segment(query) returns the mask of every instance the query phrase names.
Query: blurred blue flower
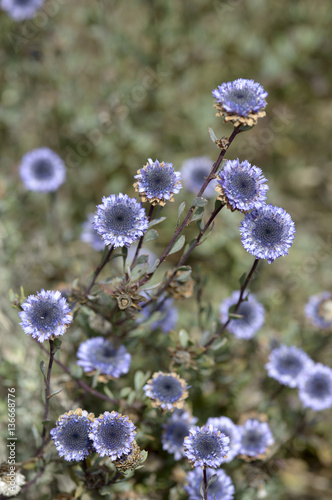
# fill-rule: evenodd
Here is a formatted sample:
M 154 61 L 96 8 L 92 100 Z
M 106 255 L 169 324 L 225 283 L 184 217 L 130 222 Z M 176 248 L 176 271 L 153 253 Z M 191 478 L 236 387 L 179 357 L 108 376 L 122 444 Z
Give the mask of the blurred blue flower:
M 269 361 L 265 366 L 269 376 L 277 380 L 282 384 L 293 388 L 298 386 L 303 374 L 313 362 L 307 354 L 302 350 L 294 346 L 281 345 L 281 346 L 273 350 L 270 354 Z
M 288 254 L 288 250 L 291 246 L 295 235 L 295 226 L 289 214 L 283 209 L 270 204 L 245 214 L 245 217 L 240 226 L 241 240 L 244 247 L 249 253 L 260 259 L 267 259 L 268 263 L 272 263 L 277 258 Z
M 312 323 L 315 326 L 322 329 L 328 329 L 332 330 L 332 294 L 327 291 L 322 292 L 322 293 L 311 296 L 305 306 L 305 315 Z
M 181 410 L 175 409 L 170 418 L 166 422 L 163 426 L 162 441 L 162 445 L 163 449 L 174 455 L 175 460 L 181 459 L 184 455 L 184 438 L 189 435 L 189 430 L 194 426 L 198 419 L 191 416 L 188 412 Z
M 101 251 L 105 249 L 105 244 L 101 237 L 97 232 L 93 225 L 94 223 L 94 214 L 91 213 L 87 215 L 87 219 L 82 225 L 82 230 L 80 240 L 90 245 L 93 249 L 97 251 Z
M 184 187 L 189 191 L 197 194 L 200 190 L 211 171 L 213 166 L 213 162 L 210 158 L 202 156 L 204 157 L 196 157 L 190 158 L 184 161 L 181 168 L 182 178 Z M 203 194 L 204 197 L 209 198 L 215 196 L 215 189 L 217 182 L 214 178 L 208 185 Z
M 228 331 L 238 338 L 248 340 L 252 338 L 259 329 L 263 326 L 265 319 L 265 310 L 261 303 L 257 301 L 257 300 L 253 294 L 249 294 L 248 299 L 240 304 L 236 314 L 242 316 L 242 318 L 232 319 L 227 326 Z M 220 311 L 220 319 L 222 323 L 228 322 L 229 314 L 229 309 L 237 303 L 240 296 L 240 291 L 234 291 L 231 296 L 227 298 L 221 303 L 219 311 Z
M 35 149 L 25 154 L 22 158 L 19 167 L 19 172 L 22 180 L 26 188 L 31 191 L 48 192 L 56 191 L 64 182 L 66 177 L 66 169 L 63 161 L 57 154 L 47 147 Z
M 175 372 L 170 373 L 156 372 L 143 388 L 147 397 L 153 400 L 152 405 L 154 407 L 159 407 L 164 410 L 168 410 L 173 411 L 174 408 L 182 408 L 185 400 L 188 396 L 188 387 L 185 380 L 181 379 Z
M 217 429 L 223 434 L 229 437 L 230 441 L 229 444 L 229 448 L 230 448 L 224 461 L 228 463 L 228 462 L 232 461 L 239 452 L 241 444 L 241 428 L 233 423 L 233 421 L 227 417 L 223 416 L 218 418 L 208 418 L 206 425 L 212 425 L 216 429 Z
M 208 487 L 207 500 L 232 500 L 234 497 L 235 490 L 230 477 L 221 469 L 213 470 L 206 468 L 207 476 L 208 481 L 212 475 L 217 474 L 217 479 Z M 187 473 L 186 479 L 189 485 L 184 487 L 189 496 L 189 500 L 202 500 L 202 496 L 199 489 L 203 479 L 203 473 L 202 468 L 197 468 Z
M 242 431 L 240 453 L 245 455 L 250 456 L 258 457 L 266 452 L 267 448 L 273 444 L 274 440 L 272 434 L 268 425 L 266 422 L 261 422 L 256 419 L 250 419 L 245 422 L 241 429 Z
M 123 345 L 117 348 L 116 349 L 109 340 L 102 337 L 94 337 L 82 343 L 79 347 L 77 353 L 77 364 L 83 368 L 84 372 L 91 372 L 97 370 L 102 374 L 110 377 L 117 378 L 124 374 L 128 373 L 131 361 L 131 356 Z
M 163 295 L 142 309 L 142 310 L 136 317 L 136 322 L 140 324 L 148 320 L 153 313 L 158 313 L 157 320 L 149 325 L 149 329 L 154 330 L 161 329 L 164 333 L 168 333 L 175 328 L 178 320 L 178 310 L 174 306 L 174 302 L 173 298 L 167 298 Z M 141 293 L 149 299 L 150 298 L 146 293 Z M 140 304 L 144 306 L 144 302 Z
M 240 78 L 231 82 L 224 83 L 212 91 L 212 94 L 216 100 L 216 105 L 228 113 L 230 113 L 245 117 L 252 113 L 256 113 L 263 109 L 267 104 L 265 99 L 268 94 L 259 83 L 255 82 L 252 80 L 244 79 Z
M 141 197 L 143 202 L 149 202 L 153 205 L 159 204 L 159 205 L 164 206 L 167 201 L 174 201 L 174 194 L 178 194 L 182 187 L 181 182 L 181 172 L 175 172 L 172 163 L 159 163 L 158 159 L 153 162 L 150 158 L 147 163 L 143 168 L 138 170 L 138 174 L 134 178 L 138 180 L 134 185 L 135 189 Z
M 29 19 L 33 17 L 37 11 L 43 5 L 45 0 L 0 0 L 0 8 L 6 11 L 10 17 L 16 21 L 21 21 L 25 19 Z
M 110 412 L 106 411 L 93 421 L 92 425 L 92 429 L 89 435 L 90 439 L 92 439 L 94 447 L 100 456 L 110 456 L 113 461 L 124 455 L 128 455 L 131 451 L 133 442 L 136 434 L 135 426 L 127 416 L 124 416 L 115 411 Z
M 79 461 L 87 457 L 92 450 L 92 442 L 89 436 L 94 415 L 84 410 L 78 409 L 74 412 L 69 412 L 61 415 L 56 423 L 56 427 L 50 430 L 50 434 L 58 451 L 60 457 L 62 457 L 68 461 Z
M 21 306 L 23 310 L 19 315 L 22 321 L 20 324 L 26 334 L 30 335 L 35 338 L 40 342 L 43 342 L 52 336 L 56 337 L 64 334 L 67 327 L 72 322 L 72 316 L 69 307 L 65 298 L 63 298 L 60 291 L 46 291 L 43 289 L 35 295 L 30 295 L 25 302 Z
M 184 445 L 185 455 L 194 467 L 207 467 L 216 468 L 220 466 L 225 460 L 229 451 L 229 444 L 230 440 L 229 437 L 223 434 L 217 429 L 210 425 L 206 425 L 201 428 L 197 426 L 190 429 L 189 434 L 184 440 Z
M 120 193 L 119 195 L 112 195 L 102 198 L 103 203 L 97 206 L 97 213 L 95 216 L 94 229 L 100 234 L 106 245 L 113 245 L 115 248 L 124 246 L 129 247 L 133 242 L 141 237 L 146 231 L 148 227 L 148 219 L 145 214 L 145 211 L 141 204 L 134 198 L 129 198 L 128 195 Z
M 232 211 L 237 210 L 244 212 L 254 209 L 260 208 L 265 205 L 266 195 L 268 189 L 267 180 L 263 175 L 262 170 L 255 166 L 253 166 L 246 160 L 240 163 L 238 159 L 234 160 L 228 160 L 225 164 L 222 170 L 220 170 L 217 176 L 217 184 L 216 189 L 220 194 L 218 199 L 231 208 Z
M 316 363 L 311 365 L 303 375 L 299 383 L 299 396 L 304 407 L 312 408 L 313 410 L 318 411 L 332 407 L 332 369 L 320 363 Z

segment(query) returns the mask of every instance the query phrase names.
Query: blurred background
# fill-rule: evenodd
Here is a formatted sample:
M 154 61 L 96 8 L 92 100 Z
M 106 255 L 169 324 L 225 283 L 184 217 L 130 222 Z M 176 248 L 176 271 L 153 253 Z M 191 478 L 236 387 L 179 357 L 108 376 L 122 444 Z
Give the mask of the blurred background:
M 4 387 L 16 385 L 21 388 L 17 418 L 22 426 L 21 461 L 29 456 L 29 443 L 22 430 L 32 425 L 36 415 L 26 415 L 31 396 L 42 409 L 40 398 L 41 377 L 37 367 L 41 355 L 18 326 L 17 311 L 11 309 L 8 297 L 9 289 L 17 293 L 22 285 L 27 296 L 42 288 L 53 289 L 79 278 L 84 283 L 101 257 L 80 239 L 82 223 L 104 196 L 121 192 L 134 196 L 133 177 L 149 158 L 171 162 L 177 171 L 187 158 L 206 155 L 215 161 L 219 152 L 208 136 L 208 127 L 212 127 L 218 137 L 230 135 L 232 127 L 215 116 L 211 91 L 222 83 L 239 78 L 248 78 L 260 83 L 269 94 L 267 114 L 253 129 L 237 137 L 225 158 L 246 159 L 262 169 L 269 182 L 268 202 L 285 208 L 296 222 L 297 234 L 289 255 L 270 265 L 263 263 L 251 288 L 267 310 L 266 325 L 252 344 L 240 347 L 240 354 L 254 365 L 257 349 L 266 350 L 275 340 L 303 347 L 315 360 L 331 366 L 332 345 L 327 334 L 319 332 L 305 322 L 302 308 L 310 295 L 331 289 L 332 232 L 331 227 L 332 188 L 332 143 L 330 139 L 332 116 L 332 42 L 331 35 L 332 7 L 330 1 L 196 0 L 177 2 L 169 0 L 133 0 L 129 3 L 112 0 L 49 0 L 34 19 L 16 23 L 4 12 L 0 11 L 0 133 L 1 139 L 0 172 L 0 276 L 1 372 Z M 288 454 L 274 475 L 270 498 L 303 500 L 332 498 L 329 474 L 332 464 L 330 411 L 316 413 L 314 434 Z M 228 212 L 221 214 L 208 241 L 194 252 L 189 263 L 195 269 L 200 266 L 208 280 L 203 298 L 211 303 L 216 314 L 221 301 L 239 287 L 238 279 L 252 265 L 252 258 L 242 247 L 238 230 L 242 215 Z M 46 145 L 59 154 L 67 166 L 67 182 L 53 195 L 29 192 L 24 187 L 17 171 L 21 157 L 29 151 Z M 168 204 L 161 215 L 167 215 L 158 239 L 146 246 L 159 255 L 173 234 L 179 202 L 186 200 L 189 204 L 194 196 L 183 188 L 173 205 Z M 179 327 L 188 327 L 191 307 L 186 304 L 180 312 Z M 237 491 L 236 499 L 258 498 L 254 492 L 244 487 Z M 252 368 L 257 380 L 264 375 L 262 365 Z M 240 408 L 252 407 L 252 402 L 243 400 L 236 404 Z M 179 260 L 176 255 L 169 258 L 164 270 Z M 239 376 L 244 365 L 240 363 L 234 367 Z M 202 417 L 209 417 L 209 408 L 201 409 Z M 243 391 L 242 396 L 250 399 L 251 393 Z M 1 407 L 6 418 L 6 402 Z M 226 368 L 233 369 L 229 358 Z

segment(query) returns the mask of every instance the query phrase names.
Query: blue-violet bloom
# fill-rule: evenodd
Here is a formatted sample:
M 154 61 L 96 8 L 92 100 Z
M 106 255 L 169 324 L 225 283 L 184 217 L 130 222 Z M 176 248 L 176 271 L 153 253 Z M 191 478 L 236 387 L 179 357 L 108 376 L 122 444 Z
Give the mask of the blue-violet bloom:
M 7 12 L 12 19 L 16 21 L 20 21 L 32 18 L 44 3 L 45 0 L 0 0 L 0 8 Z
M 182 178 L 183 184 L 186 189 L 192 193 L 197 194 L 200 190 L 211 171 L 213 167 L 213 161 L 209 158 L 204 156 L 202 157 L 196 157 L 190 158 L 184 161 L 181 168 Z M 215 193 L 215 188 L 218 182 L 213 178 L 206 188 L 203 194 L 204 197 L 209 198 L 213 197 Z
M 313 325 L 321 329 L 332 329 L 332 295 L 329 291 L 324 291 L 324 292 L 311 296 L 305 306 L 305 313 L 306 317 L 310 320 Z
M 189 430 L 189 436 L 185 437 L 184 444 L 185 455 L 191 463 L 193 467 L 207 467 L 216 468 L 220 466 L 225 460 L 229 451 L 229 444 L 230 440 L 228 436 L 222 434 L 219 430 L 214 428 L 210 425 L 206 425 L 201 428 L 196 426 Z
M 157 319 L 150 324 L 149 325 L 149 329 L 154 330 L 161 329 L 164 333 L 168 333 L 175 328 L 178 320 L 178 309 L 174 305 L 174 299 L 170 297 L 167 298 L 164 294 L 157 299 L 157 300 L 152 302 L 148 305 L 142 309 L 142 310 L 136 317 L 136 322 L 140 324 L 150 319 L 151 315 L 155 315 Z M 142 295 L 146 296 L 147 300 L 151 298 L 142 291 Z M 145 304 L 143 302 L 141 305 Z
M 179 377 L 176 373 L 172 372 L 170 373 L 156 372 L 143 388 L 147 397 L 153 400 L 152 405 L 154 407 L 159 407 L 164 410 L 173 411 L 174 408 L 182 408 L 184 404 L 184 400 L 188 397 L 188 387 L 185 381 Z
M 194 426 L 198 419 L 196 417 L 192 417 L 188 412 L 175 409 L 170 418 L 163 424 L 162 443 L 162 448 L 170 453 L 174 454 L 175 461 L 184 457 L 184 438 L 189 435 L 189 430 Z
M 88 244 L 96 251 L 101 251 L 105 249 L 105 244 L 103 240 L 99 234 L 98 234 L 93 225 L 94 223 L 94 214 L 90 213 L 87 217 L 87 219 L 82 225 L 82 230 L 80 240 Z
M 66 170 L 65 165 L 61 158 L 54 152 L 50 149 L 46 147 L 35 149 L 27 153 L 22 157 L 19 169 L 20 176 L 26 188 L 31 191 L 48 192 L 56 191 L 64 182 L 66 177 Z
M 228 331 L 238 338 L 248 340 L 252 338 L 259 329 L 263 326 L 265 319 L 265 310 L 261 303 L 257 301 L 257 300 L 253 294 L 249 294 L 248 299 L 241 303 L 236 313 L 238 315 L 242 316 L 241 318 L 231 319 L 230 323 L 226 326 Z M 229 310 L 232 306 L 236 305 L 240 296 L 240 291 L 234 291 L 231 296 L 227 298 L 221 303 L 219 311 L 220 311 L 220 319 L 222 323 L 228 322 L 229 314 Z
M 94 447 L 100 456 L 110 456 L 112 460 L 116 460 L 124 455 L 128 455 L 132 449 L 132 444 L 136 435 L 135 426 L 127 416 L 122 415 L 115 411 L 110 412 L 106 411 L 93 421 L 92 425 L 92 429 L 89 435 L 90 439 L 92 439 Z
M 233 500 L 235 491 L 231 478 L 221 469 L 215 470 L 207 468 L 206 471 L 208 481 L 213 475 L 217 474 L 217 479 L 208 487 L 207 496 L 207 500 Z M 200 492 L 200 488 L 203 477 L 202 468 L 196 468 L 189 472 L 186 477 L 189 486 L 184 486 L 184 488 L 189 495 L 189 500 L 202 500 L 202 496 Z
M 320 363 L 316 363 L 311 365 L 302 376 L 299 385 L 299 396 L 304 407 L 312 408 L 313 410 L 318 411 L 332 407 L 332 369 Z
M 229 437 L 230 440 L 229 447 L 230 448 L 224 461 L 228 463 L 228 462 L 232 461 L 239 452 L 241 444 L 241 428 L 233 423 L 233 421 L 227 417 L 223 416 L 218 418 L 208 418 L 207 425 L 212 425 L 216 429 L 217 429 L 223 434 Z
M 294 346 L 282 345 L 270 352 L 269 361 L 265 366 L 269 376 L 275 379 L 282 384 L 293 388 L 298 386 L 302 376 L 313 362 L 309 356 L 301 349 Z
M 266 422 L 261 422 L 256 419 L 248 419 L 242 427 L 242 432 L 240 453 L 244 455 L 260 458 L 260 456 L 266 452 L 268 447 L 272 445 L 274 441 L 272 434 L 268 425 Z
M 117 378 L 124 374 L 128 373 L 131 361 L 131 356 L 123 345 L 116 348 L 113 345 L 108 339 L 101 337 L 94 337 L 83 342 L 79 347 L 77 353 L 77 364 L 83 368 L 84 372 L 93 372 L 97 370 L 103 375 L 107 375 L 108 377 Z

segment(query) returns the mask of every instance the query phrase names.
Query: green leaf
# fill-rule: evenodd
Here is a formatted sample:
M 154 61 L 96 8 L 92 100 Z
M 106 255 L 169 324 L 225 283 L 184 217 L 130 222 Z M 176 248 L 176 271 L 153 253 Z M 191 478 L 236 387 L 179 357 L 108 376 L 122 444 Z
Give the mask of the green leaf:
M 223 201 L 217 199 L 215 202 L 214 210 L 216 211 L 219 207 L 220 208 L 221 205 L 223 205 L 225 204 L 221 202 Z
M 45 368 L 45 364 L 44 361 L 41 361 L 39 366 L 41 371 L 42 372 L 45 384 L 46 384 L 47 380 Z
M 216 143 L 217 139 L 218 141 L 217 137 L 214 132 L 212 128 L 210 127 L 209 126 L 208 130 L 210 138 L 213 143 Z
M 153 274 L 159 264 L 160 261 L 161 260 L 157 259 L 156 260 L 152 266 L 149 270 L 149 274 Z
M 202 218 L 204 214 L 204 208 L 202 207 L 198 207 L 195 211 L 190 220 L 190 222 L 194 222 L 193 221 L 202 219 Z
M 183 348 L 186 348 L 188 344 L 189 336 L 188 338 L 188 333 L 183 329 L 182 328 L 179 332 L 179 337 L 180 343 Z
M 135 265 L 135 267 L 142 264 L 147 263 L 149 258 L 148 255 L 140 255 L 137 259 Z
M 203 223 L 202 219 L 201 219 L 197 221 L 197 226 L 199 230 L 199 231 L 203 231 L 204 227 L 204 221 Z
M 160 218 L 155 218 L 150 221 L 148 225 L 148 228 L 150 228 L 160 223 L 166 219 L 166 217 L 158 217 Z
M 170 255 L 177 252 L 182 249 L 183 245 L 184 247 L 185 240 L 185 236 L 183 235 L 181 235 L 175 242 L 168 254 L 169 255 Z
M 225 337 L 221 339 L 212 343 L 211 348 L 212 350 L 216 351 L 220 349 L 222 347 L 227 343 L 227 338 Z
M 202 207 L 206 206 L 206 205 L 208 201 L 205 199 L 201 197 L 197 197 L 199 198 L 195 198 L 192 204 L 195 207 Z
M 192 270 L 190 266 L 182 266 L 176 271 L 181 271 L 181 273 L 180 275 L 176 277 L 176 281 L 183 283 L 185 283 L 188 279 L 192 272 Z
M 157 239 L 159 236 L 159 235 L 157 231 L 153 229 L 152 229 L 148 231 L 145 236 L 144 241 L 146 243 L 153 240 Z
M 208 480 L 207 483 L 207 487 L 208 487 L 216 481 L 218 476 L 216 475 L 218 474 L 216 474 L 212 475 Z
M 134 380 L 134 385 L 135 389 L 137 392 L 140 391 L 145 384 L 147 380 L 148 380 L 150 376 L 150 372 L 145 373 L 139 370 L 135 373 Z
M 114 395 L 109 388 L 108 388 L 105 384 L 103 389 L 105 394 L 111 399 L 116 399 Z
M 180 219 L 181 215 L 184 210 L 186 206 L 186 202 L 184 200 L 180 205 L 178 211 L 178 216 L 177 225 L 178 227 L 180 223 Z
M 48 399 L 49 399 L 58 394 L 62 391 L 62 388 L 59 389 L 51 393 L 48 397 Z

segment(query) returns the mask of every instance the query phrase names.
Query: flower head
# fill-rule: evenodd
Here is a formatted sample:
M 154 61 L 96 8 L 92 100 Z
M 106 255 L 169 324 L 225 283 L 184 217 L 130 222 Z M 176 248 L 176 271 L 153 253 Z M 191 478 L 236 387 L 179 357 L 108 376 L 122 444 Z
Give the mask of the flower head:
M 145 214 L 145 210 L 135 198 L 129 198 L 128 195 L 120 193 L 118 196 L 111 195 L 102 199 L 103 203 L 97 206 L 97 213 L 95 217 L 94 227 L 99 235 L 100 234 L 106 245 L 112 245 L 115 247 L 129 247 L 133 242 L 141 237 L 146 231 L 148 227 L 148 219 Z
M 194 425 L 197 421 L 197 418 L 191 416 L 188 412 L 181 410 L 175 410 L 170 417 L 163 426 L 162 442 L 162 446 L 164 450 L 168 451 L 168 453 L 173 453 L 175 460 L 181 459 L 184 455 L 184 438 L 189 435 L 189 431 Z
M 229 437 L 230 440 L 229 445 L 229 450 L 227 456 L 224 461 L 229 462 L 233 460 L 235 456 L 239 453 L 241 442 L 241 428 L 233 423 L 231 419 L 225 416 L 217 418 L 209 418 L 207 421 L 207 425 L 212 425 L 216 429 L 217 429 L 223 434 Z
M 186 189 L 191 192 L 197 194 L 200 190 L 211 171 L 213 166 L 213 162 L 210 158 L 202 156 L 204 157 L 195 157 L 185 160 L 182 165 L 181 169 L 183 184 Z M 208 185 L 204 192 L 204 197 L 211 198 L 215 193 L 216 181 L 214 178 Z
M 98 234 L 93 225 L 94 221 L 94 214 L 90 213 L 87 217 L 87 219 L 82 225 L 82 230 L 80 240 L 90 245 L 94 250 L 99 251 L 104 250 L 105 244 L 100 235 Z
M 31 191 L 48 192 L 56 191 L 64 182 L 66 177 L 66 168 L 61 158 L 49 148 L 45 147 L 33 150 L 27 153 L 22 157 L 19 169 L 21 178 L 26 188 Z
M 299 384 L 299 396 L 303 405 L 317 411 L 323 410 L 332 407 L 332 369 L 322 364 L 318 363 L 310 366 L 303 375 Z
M 150 318 L 153 313 L 158 313 L 157 319 L 150 324 L 149 327 L 152 331 L 153 330 L 161 329 L 164 333 L 168 333 L 175 328 L 178 320 L 178 311 L 176 307 L 174 307 L 174 302 L 173 298 L 167 298 L 164 294 L 155 301 L 143 308 L 140 314 L 136 318 L 136 323 L 142 323 L 146 321 Z M 149 297 L 146 295 L 147 299 Z
M 137 181 L 134 185 L 136 191 L 139 192 L 143 202 L 149 201 L 153 205 L 157 204 L 164 206 L 167 201 L 174 201 L 174 194 L 178 194 L 182 187 L 181 182 L 181 172 L 175 172 L 171 163 L 160 162 L 157 160 L 154 162 L 149 158 L 147 163 L 143 168 L 138 170 L 138 175 L 134 176 Z
M 69 307 L 65 298 L 63 298 L 60 291 L 46 291 L 43 289 L 35 295 L 30 295 L 25 302 L 21 306 L 23 310 L 19 315 L 22 321 L 20 324 L 26 334 L 30 335 L 41 343 L 53 336 L 56 337 L 64 334 L 67 327 L 72 321 L 72 316 Z
M 237 210 L 244 212 L 254 209 L 260 208 L 265 205 L 266 193 L 268 189 L 267 180 L 263 175 L 261 169 L 255 166 L 251 166 L 249 162 L 244 160 L 241 164 L 238 160 L 230 160 L 226 162 L 223 168 L 217 175 L 217 180 L 216 191 L 220 193 L 218 199 L 228 206 L 232 211 Z
M 321 293 L 310 297 L 305 307 L 305 315 L 312 323 L 315 326 L 322 329 L 332 329 L 332 293 L 325 291 Z
M 116 460 L 124 455 L 128 455 L 132 449 L 132 444 L 136 435 L 135 426 L 127 416 L 124 416 L 115 411 L 110 412 L 106 411 L 101 415 L 95 419 L 92 425 L 92 430 L 89 436 L 92 439 L 94 447 L 100 456 L 110 456 L 112 460 Z
M 0 8 L 6 11 L 10 17 L 16 21 L 21 21 L 25 19 L 29 19 L 33 17 L 37 11 L 43 4 L 45 0 L 0 0 Z
M 253 294 L 249 294 L 248 298 L 249 299 L 241 303 L 236 313 L 238 315 L 243 317 L 231 319 L 230 323 L 226 326 L 228 331 L 238 338 L 247 340 L 252 338 L 259 329 L 263 326 L 265 318 L 265 310 L 261 303 L 257 301 L 257 300 Z M 222 323 L 225 323 L 229 317 L 229 309 L 238 302 L 240 295 L 240 291 L 234 291 L 231 296 L 225 299 L 220 306 L 220 318 Z
M 125 347 L 122 345 L 116 349 L 109 340 L 102 337 L 94 337 L 82 343 L 79 347 L 77 354 L 78 359 L 77 364 L 83 368 L 84 372 L 93 372 L 97 370 L 103 375 L 107 375 L 108 377 L 117 378 L 122 375 L 128 373 L 131 360 L 131 355 L 127 351 Z
M 299 385 L 302 376 L 308 368 L 313 363 L 309 356 L 302 350 L 294 346 L 281 345 L 280 347 L 273 350 L 270 354 L 269 361 L 265 366 L 269 376 L 277 380 L 282 384 L 286 385 L 293 388 Z
M 188 387 L 185 380 L 181 379 L 175 372 L 170 373 L 156 372 L 143 388 L 147 397 L 153 400 L 152 405 L 154 407 L 159 407 L 165 410 L 173 411 L 174 408 L 182 408 L 185 400 L 188 396 Z
M 92 442 L 88 435 L 91 431 L 91 425 L 94 418 L 94 414 L 88 414 L 86 410 L 77 409 L 75 412 L 71 411 L 62 415 L 59 417 L 55 428 L 51 429 L 50 433 L 60 457 L 64 457 L 65 460 L 70 461 L 79 461 L 84 459 L 92 450 Z
M 243 125 L 252 126 L 256 124 L 258 119 L 266 114 L 263 110 L 267 104 L 265 99 L 268 94 L 261 85 L 252 80 L 244 79 L 237 79 L 236 81 L 224 83 L 212 91 L 212 94 L 216 100 L 214 107 L 218 110 L 217 116 L 224 116 L 224 122 L 231 121 L 236 126 Z
M 289 214 L 283 209 L 270 204 L 245 214 L 245 217 L 240 226 L 241 240 L 244 247 L 249 253 L 260 259 L 267 259 L 268 263 L 272 263 L 277 258 L 288 254 L 288 250 L 291 246 L 295 235 L 295 226 Z
M 216 470 L 206 469 L 208 481 L 212 475 L 217 474 L 217 479 L 208 487 L 207 500 L 232 500 L 234 497 L 235 490 L 230 477 L 221 469 Z M 184 488 L 189 495 L 189 500 L 201 500 L 202 496 L 200 492 L 200 484 L 201 486 L 203 476 L 201 468 L 197 468 L 187 473 L 187 478 L 188 486 L 184 486 Z
M 248 419 L 242 427 L 242 435 L 241 442 L 240 453 L 249 456 L 258 457 L 266 452 L 267 448 L 273 444 L 274 440 L 272 434 L 268 425 L 266 422 L 261 422 L 256 419 Z
M 26 482 L 25 476 L 21 472 L 17 470 L 16 465 L 13 472 L 13 465 L 10 465 L 4 462 L 0 466 L 0 495 L 6 497 L 12 497 L 20 492 L 22 487 Z
M 189 436 L 185 437 L 184 444 L 185 455 L 194 467 L 207 467 L 216 468 L 220 466 L 225 460 L 229 451 L 229 444 L 230 440 L 229 437 L 221 433 L 211 425 L 206 425 L 201 428 L 196 426 L 189 430 Z

